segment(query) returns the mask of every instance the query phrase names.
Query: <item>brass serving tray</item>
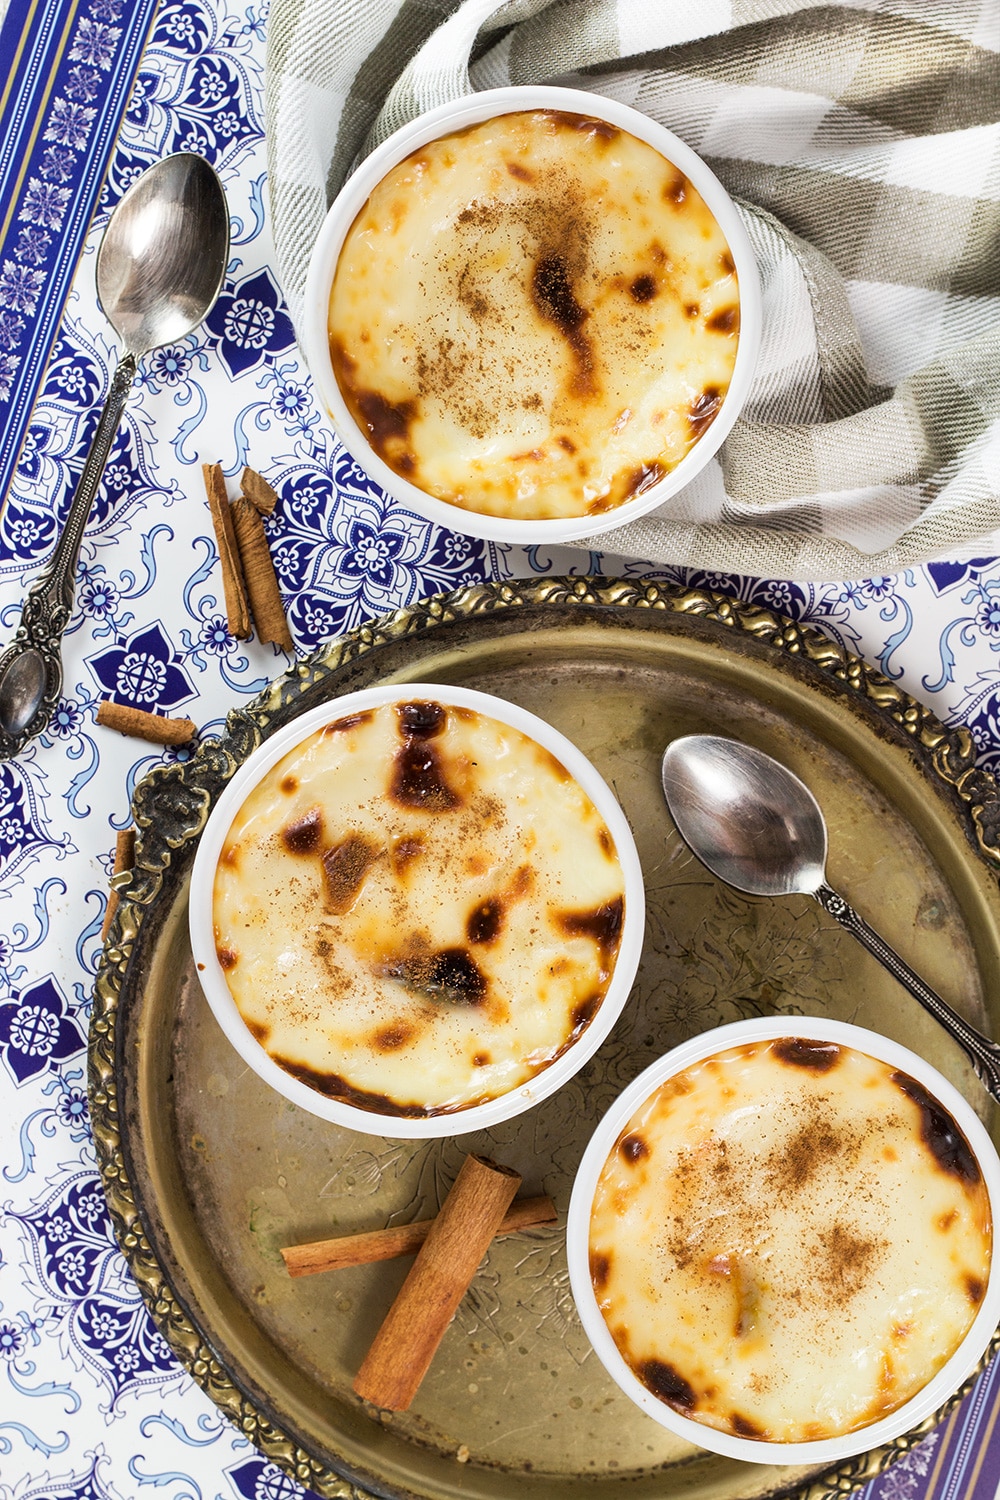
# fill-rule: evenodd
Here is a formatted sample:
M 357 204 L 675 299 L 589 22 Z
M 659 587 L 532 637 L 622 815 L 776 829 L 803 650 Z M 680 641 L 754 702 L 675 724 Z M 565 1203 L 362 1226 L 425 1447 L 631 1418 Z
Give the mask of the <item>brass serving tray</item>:
M 928 1057 L 998 1126 L 963 1054 L 881 968 L 808 897 L 756 902 L 722 887 L 685 852 L 663 806 L 657 767 L 668 739 L 701 730 L 738 735 L 785 760 L 817 793 L 831 827 L 830 879 L 961 1012 L 989 1032 L 1000 1022 L 1000 802 L 992 778 L 976 769 L 969 734 L 949 731 L 897 687 L 813 629 L 721 597 L 638 581 L 551 579 L 471 587 L 370 625 L 299 664 L 185 763 L 156 769 L 135 793 L 138 851 L 98 973 L 90 1052 L 91 1110 L 101 1169 L 119 1241 L 159 1328 L 195 1379 L 261 1450 L 322 1496 L 569 1500 L 585 1492 L 600 1500 L 747 1500 L 760 1496 L 843 1496 L 912 1446 L 933 1424 L 827 1472 L 733 1462 L 684 1445 L 632 1406 L 603 1372 L 580 1329 L 570 1298 L 561 1225 L 495 1241 L 409 1413 L 378 1417 L 351 1394 L 351 1379 L 410 1262 L 387 1263 L 291 1281 L 279 1246 L 432 1214 L 470 1148 L 518 1167 L 530 1192 L 548 1191 L 564 1214 L 575 1168 L 592 1128 L 618 1091 L 667 1047 L 716 1024 L 759 1013 L 826 1014 L 879 1029 Z M 304 710 L 375 681 L 454 681 L 502 695 L 544 716 L 583 748 L 615 789 L 635 830 L 648 890 L 648 933 L 634 993 L 606 1045 L 571 1083 L 520 1119 L 478 1135 L 427 1143 L 375 1139 L 322 1123 L 271 1092 L 237 1057 L 213 1021 L 192 969 L 185 918 L 191 855 L 212 804 L 232 771 L 264 737 Z

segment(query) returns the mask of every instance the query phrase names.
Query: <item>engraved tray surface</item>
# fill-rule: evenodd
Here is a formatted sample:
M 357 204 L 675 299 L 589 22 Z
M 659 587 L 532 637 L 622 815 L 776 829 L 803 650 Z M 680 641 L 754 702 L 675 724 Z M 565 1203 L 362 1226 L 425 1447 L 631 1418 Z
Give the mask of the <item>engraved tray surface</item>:
M 845 1494 L 911 1447 L 933 1424 L 828 1471 L 737 1463 L 688 1447 L 637 1410 L 602 1371 L 575 1317 L 566 1271 L 562 1224 L 494 1242 L 408 1414 L 375 1414 L 352 1395 L 351 1380 L 410 1263 L 407 1259 L 291 1281 L 278 1247 L 433 1214 L 468 1150 L 483 1151 L 522 1171 L 525 1192 L 548 1191 L 564 1217 L 575 1169 L 593 1127 L 617 1093 L 658 1055 L 688 1036 L 739 1017 L 773 1012 L 829 1015 L 879 1029 L 928 1057 L 973 1100 L 997 1135 L 995 1113 L 959 1048 L 809 897 L 756 901 L 724 888 L 685 851 L 661 800 L 658 760 L 669 738 L 698 730 L 739 736 L 786 761 L 816 792 L 830 824 L 830 879 L 961 1012 L 992 1034 L 1000 1005 L 1000 800 L 965 731 L 947 731 L 923 706 L 813 629 L 717 596 L 645 582 L 550 579 L 470 587 L 372 624 L 298 664 L 185 763 L 157 768 L 135 792 L 138 856 L 132 874 L 115 878 L 123 895 L 97 980 L 90 1049 L 91 1113 L 105 1188 L 119 1241 L 157 1324 L 194 1377 L 257 1446 L 314 1491 L 329 1497 L 639 1497 L 733 1500 L 792 1494 L 813 1500 Z M 218 1030 L 193 973 L 186 927 L 188 875 L 197 838 L 224 782 L 262 739 L 302 711 L 373 682 L 455 681 L 509 698 L 546 718 L 588 753 L 615 790 L 635 831 L 647 887 L 647 938 L 634 992 L 610 1039 L 573 1081 L 526 1115 L 486 1132 L 426 1144 L 368 1137 L 332 1126 L 286 1103 L 245 1067 Z

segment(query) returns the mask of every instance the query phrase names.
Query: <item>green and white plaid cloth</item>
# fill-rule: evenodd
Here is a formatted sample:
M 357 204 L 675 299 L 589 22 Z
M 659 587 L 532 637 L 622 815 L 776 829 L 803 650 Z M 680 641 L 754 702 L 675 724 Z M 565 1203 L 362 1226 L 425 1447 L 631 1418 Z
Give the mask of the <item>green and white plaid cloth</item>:
M 890 572 L 936 555 L 1000 550 L 1000 0 L 569 0 L 271 0 L 267 73 L 268 165 L 278 264 L 294 321 L 300 323 L 308 260 L 326 210 L 356 160 L 408 119 L 455 96 L 507 84 L 562 83 L 626 102 L 672 129 L 707 161 L 737 201 L 758 257 L 764 289 L 764 341 L 751 399 L 719 455 L 702 476 L 647 517 L 603 534 L 596 546 L 625 556 L 774 577 L 829 580 Z

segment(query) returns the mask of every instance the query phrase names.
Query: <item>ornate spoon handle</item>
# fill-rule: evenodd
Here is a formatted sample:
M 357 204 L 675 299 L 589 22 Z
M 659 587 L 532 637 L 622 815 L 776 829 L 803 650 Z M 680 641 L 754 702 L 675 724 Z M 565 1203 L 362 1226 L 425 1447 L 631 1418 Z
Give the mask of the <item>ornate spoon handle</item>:
M 837 892 L 824 882 L 813 894 L 822 907 L 863 944 L 956 1040 L 970 1058 L 976 1073 L 991 1096 L 1000 1103 L 1000 1047 L 968 1023 L 899 956 L 895 951 Z
M 69 512 L 51 560 L 25 597 L 20 625 L 10 646 L 0 657 L 0 760 L 16 755 L 26 741 L 43 730 L 57 702 L 62 682 L 61 639 L 72 612 L 75 570 L 82 538 L 136 371 L 136 358 L 129 352 L 117 366 Z

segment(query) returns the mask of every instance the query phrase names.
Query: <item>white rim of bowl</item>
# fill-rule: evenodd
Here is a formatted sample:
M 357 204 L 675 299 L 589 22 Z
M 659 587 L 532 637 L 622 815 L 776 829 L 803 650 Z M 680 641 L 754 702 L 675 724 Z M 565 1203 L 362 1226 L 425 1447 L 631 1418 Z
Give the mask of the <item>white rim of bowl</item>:
M 587 91 L 549 86 L 518 86 L 488 90 L 436 107 L 400 128 L 363 160 L 341 190 L 327 214 L 311 255 L 304 296 L 303 350 L 321 400 L 343 442 L 364 470 L 391 496 L 441 526 L 489 540 L 517 543 L 565 542 L 610 530 L 644 515 L 688 484 L 708 464 L 732 429 L 748 395 L 760 347 L 762 294 L 755 255 L 732 198 L 705 162 L 677 136 L 656 121 L 625 104 Z M 343 242 L 356 217 L 379 181 L 408 154 L 438 137 L 494 117 L 527 109 L 559 109 L 603 119 L 646 142 L 685 173 L 714 214 L 732 253 L 740 290 L 740 334 L 732 377 L 718 416 L 675 468 L 646 491 L 613 510 L 592 516 L 517 521 L 475 512 L 435 498 L 395 473 L 371 447 L 347 408 L 331 365 L 327 332 L 330 290 Z
M 418 682 L 381 685 L 352 693 L 308 711 L 259 747 L 238 770 L 222 792 L 199 841 L 192 872 L 189 912 L 190 941 L 199 982 L 220 1027 L 241 1058 L 282 1096 L 311 1113 L 358 1132 L 400 1139 L 427 1139 L 466 1134 L 513 1118 L 555 1092 L 593 1055 L 606 1038 L 628 1000 L 641 953 L 645 916 L 643 877 L 631 829 L 613 793 L 584 753 L 544 720 L 512 703 L 475 690 L 433 683 Z M 604 820 L 615 843 L 625 885 L 625 911 L 619 948 L 609 988 L 593 1020 L 570 1047 L 532 1079 L 482 1104 L 434 1116 L 411 1118 L 364 1110 L 320 1094 L 281 1069 L 249 1031 L 230 992 L 216 954 L 213 917 L 214 876 L 222 846 L 236 813 L 258 780 L 297 745 L 325 725 L 350 713 L 417 698 L 434 698 L 446 706 L 468 707 L 521 731 L 550 751 L 579 782 Z
M 1000 1157 L 981 1120 L 961 1093 L 921 1057 L 878 1033 L 839 1021 L 790 1015 L 736 1022 L 705 1032 L 676 1047 L 644 1071 L 616 1100 L 595 1129 L 576 1174 L 567 1221 L 567 1254 L 571 1289 L 583 1326 L 601 1363 L 620 1388 L 654 1420 L 696 1446 L 730 1457 L 760 1464 L 796 1464 L 835 1461 L 876 1449 L 912 1428 L 936 1411 L 976 1368 L 1000 1320 L 1000 1258 L 995 1241 L 1000 1217 Z M 974 1321 L 956 1350 L 930 1381 L 894 1412 L 876 1422 L 834 1438 L 795 1443 L 766 1442 L 735 1437 L 678 1414 L 643 1386 L 616 1347 L 594 1294 L 589 1267 L 589 1232 L 592 1205 L 599 1175 L 619 1133 L 645 1099 L 669 1077 L 714 1054 L 755 1040 L 772 1040 L 786 1035 L 840 1043 L 905 1071 L 923 1085 L 950 1112 L 965 1135 L 981 1169 L 989 1195 L 994 1237 L 987 1290 Z

